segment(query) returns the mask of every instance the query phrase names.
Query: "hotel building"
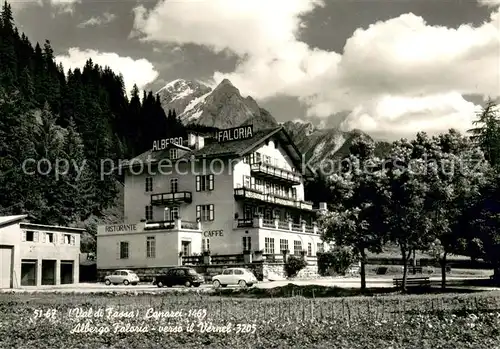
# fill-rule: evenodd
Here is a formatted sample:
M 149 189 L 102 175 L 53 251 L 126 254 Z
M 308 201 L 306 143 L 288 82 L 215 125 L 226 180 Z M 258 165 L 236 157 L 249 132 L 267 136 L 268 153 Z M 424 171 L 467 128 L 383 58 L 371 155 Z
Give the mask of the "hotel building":
M 163 140 L 154 143 L 152 149 L 131 160 L 119 169 L 124 177 L 124 203 L 125 223 L 117 225 L 98 227 L 97 244 L 97 266 L 100 271 L 121 268 L 157 268 L 182 264 L 182 257 L 197 255 L 209 250 L 212 256 L 221 255 L 241 254 L 245 251 L 260 251 L 265 255 L 279 255 L 284 249 L 295 255 L 305 254 L 314 256 L 325 249 L 315 222 L 317 214 L 312 203 L 304 200 L 304 182 L 314 174 L 303 162 L 302 156 L 283 127 L 254 131 L 251 125 L 218 132 L 214 137 L 206 137 L 196 134 L 189 134 L 186 140 L 179 138 Z
M 27 286 L 55 285 L 79 283 L 80 238 L 83 229 L 35 224 L 25 222 L 26 215 L 0 217 L 0 288 L 17 288 Z

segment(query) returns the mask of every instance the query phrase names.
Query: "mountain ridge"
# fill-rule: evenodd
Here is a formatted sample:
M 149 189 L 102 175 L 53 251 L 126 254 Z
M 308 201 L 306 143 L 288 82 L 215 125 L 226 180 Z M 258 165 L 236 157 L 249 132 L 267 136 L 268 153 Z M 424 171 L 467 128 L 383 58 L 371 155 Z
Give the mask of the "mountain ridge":
M 184 125 L 192 125 L 222 129 L 252 124 L 255 129 L 269 128 L 282 125 L 289 134 L 298 148 L 305 156 L 313 167 L 318 167 L 321 161 L 341 157 L 348 154 L 350 145 L 358 138 L 372 138 L 361 130 L 343 131 L 337 128 L 316 128 L 312 123 L 305 121 L 287 121 L 279 124 L 269 111 L 261 107 L 253 97 L 249 96 L 243 97 L 238 89 L 228 79 L 224 79 L 213 89 L 202 82 L 178 79 L 168 83 L 157 92 L 162 106 L 166 112 L 171 109 L 175 109 L 179 118 Z M 375 142 L 377 146 L 381 143 L 384 148 L 384 142 Z

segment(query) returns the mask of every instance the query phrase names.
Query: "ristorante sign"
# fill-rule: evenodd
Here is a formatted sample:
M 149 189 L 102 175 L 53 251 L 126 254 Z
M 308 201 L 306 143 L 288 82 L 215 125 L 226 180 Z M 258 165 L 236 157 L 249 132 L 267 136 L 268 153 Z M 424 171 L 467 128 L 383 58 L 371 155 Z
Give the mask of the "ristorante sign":
M 248 139 L 253 137 L 253 125 L 246 125 L 248 126 L 243 126 L 232 128 L 221 130 L 216 132 L 215 137 L 216 140 L 221 143 L 231 141 Z

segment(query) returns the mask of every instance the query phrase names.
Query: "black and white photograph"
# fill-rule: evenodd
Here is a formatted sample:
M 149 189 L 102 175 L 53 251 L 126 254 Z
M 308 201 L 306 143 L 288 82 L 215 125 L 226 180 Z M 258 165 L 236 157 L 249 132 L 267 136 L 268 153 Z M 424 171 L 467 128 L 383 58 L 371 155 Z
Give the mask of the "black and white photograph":
M 500 349 L 500 0 L 0 0 L 0 348 L 24 349 L 233 348 L 442 349 Z

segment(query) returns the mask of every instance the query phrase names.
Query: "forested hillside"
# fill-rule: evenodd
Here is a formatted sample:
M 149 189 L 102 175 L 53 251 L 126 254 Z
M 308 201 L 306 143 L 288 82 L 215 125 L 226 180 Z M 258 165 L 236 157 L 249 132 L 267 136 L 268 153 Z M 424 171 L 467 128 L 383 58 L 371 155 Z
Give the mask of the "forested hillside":
M 100 177 L 101 160 L 108 159 L 115 161 L 133 156 L 150 148 L 153 140 L 166 137 L 180 127 L 174 112 L 167 118 L 158 98 L 151 92 L 141 95 L 136 86 L 131 93 L 131 98 L 127 97 L 122 76 L 115 74 L 110 67 L 101 67 L 88 60 L 84 68 L 65 71 L 55 62 L 53 50 L 49 41 L 33 44 L 15 25 L 10 4 L 5 3 L 1 10 L 0 33 L 0 144 L 0 215 L 27 213 L 37 223 L 69 225 L 85 220 L 92 216 L 101 217 L 104 210 L 113 206 L 119 189 L 113 176 Z

